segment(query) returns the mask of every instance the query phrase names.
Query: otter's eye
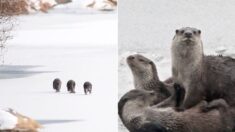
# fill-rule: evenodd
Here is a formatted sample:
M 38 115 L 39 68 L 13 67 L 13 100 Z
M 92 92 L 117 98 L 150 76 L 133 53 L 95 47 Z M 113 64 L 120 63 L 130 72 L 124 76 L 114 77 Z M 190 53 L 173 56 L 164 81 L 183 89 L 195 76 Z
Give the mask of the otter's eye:
M 179 32 L 178 28 L 175 32 L 176 32 L 177 35 Z
M 148 63 L 151 65 L 154 63 L 151 61 Z
M 153 92 L 151 92 L 150 95 L 153 96 L 156 94 Z
M 143 59 L 139 59 L 140 62 L 144 62 L 144 60 Z
M 198 30 L 198 34 L 201 34 L 201 30 Z
M 194 31 L 193 30 L 193 34 L 196 34 L 198 32 Z
M 184 32 L 184 30 L 181 30 L 180 33 L 183 34 Z

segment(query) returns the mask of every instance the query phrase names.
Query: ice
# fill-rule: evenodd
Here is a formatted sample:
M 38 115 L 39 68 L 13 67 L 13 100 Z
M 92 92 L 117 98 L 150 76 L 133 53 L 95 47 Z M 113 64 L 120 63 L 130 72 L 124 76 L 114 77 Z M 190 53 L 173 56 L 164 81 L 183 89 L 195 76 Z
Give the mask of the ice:
M 106 132 L 117 132 L 117 111 L 116 107 L 117 97 L 117 44 L 117 15 L 116 11 L 108 13 L 93 11 L 80 7 L 79 1 L 75 1 L 75 3 L 71 3 L 72 7 L 68 4 L 63 7 L 53 9 L 46 14 L 42 13 L 31 14 L 17 17 L 18 24 L 12 33 L 14 37 L 7 45 L 7 52 L 5 55 L 5 64 L 0 67 L 1 78 L 0 81 L 1 86 L 0 99 L 1 107 L 9 107 L 15 109 L 21 113 L 39 121 L 43 126 L 42 132 L 91 132 L 95 131 Z M 75 80 L 76 84 L 76 94 L 69 94 L 66 90 L 66 82 L 71 79 Z M 91 95 L 85 95 L 83 91 L 83 82 L 90 81 L 93 85 L 93 91 Z M 60 78 L 62 81 L 62 88 L 60 93 L 57 93 L 53 90 L 52 83 L 55 78 Z

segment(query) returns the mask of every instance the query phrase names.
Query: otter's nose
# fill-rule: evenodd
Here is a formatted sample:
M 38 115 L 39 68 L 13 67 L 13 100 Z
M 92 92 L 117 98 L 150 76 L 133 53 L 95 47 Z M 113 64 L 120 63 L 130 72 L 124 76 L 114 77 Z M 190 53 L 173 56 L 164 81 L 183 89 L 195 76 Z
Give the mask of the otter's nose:
M 130 56 L 126 59 L 131 60 L 135 59 L 135 57 L 131 55 L 132 56 Z
M 188 38 L 192 37 L 193 34 L 190 32 L 186 32 L 185 31 L 184 36 Z

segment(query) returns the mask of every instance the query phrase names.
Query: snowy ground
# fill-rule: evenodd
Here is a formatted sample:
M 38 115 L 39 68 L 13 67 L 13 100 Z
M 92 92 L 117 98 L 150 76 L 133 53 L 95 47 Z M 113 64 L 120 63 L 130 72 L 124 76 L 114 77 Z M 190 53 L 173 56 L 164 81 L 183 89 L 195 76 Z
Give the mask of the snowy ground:
M 119 98 L 125 93 L 131 89 L 133 89 L 133 82 L 131 73 L 125 62 L 125 57 L 134 53 L 140 53 L 155 61 L 158 71 L 160 79 L 164 80 L 171 75 L 171 62 L 170 51 L 171 41 L 175 33 L 175 29 L 187 26 L 195 27 L 202 30 L 202 36 L 205 54 L 213 54 L 215 55 L 219 53 L 218 51 L 224 51 L 224 55 L 235 57 L 235 15 L 233 14 L 235 10 L 235 1 L 231 0 L 224 1 L 222 0 L 215 0 L 212 2 L 206 2 L 203 0 L 180 0 L 176 1 L 166 0 L 140 0 L 138 1 L 132 0 L 119 1 L 119 84 Z M 126 132 L 126 130 L 119 121 L 119 132 Z
M 18 18 L 19 25 L 13 33 L 15 37 L 8 43 L 8 51 L 5 57 L 5 65 L 0 67 L 0 83 L 1 85 L 0 100 L 1 107 L 9 107 L 14 109 L 21 113 L 39 121 L 45 127 L 40 131 L 45 132 L 90 132 L 94 131 L 105 132 L 117 132 L 117 111 L 116 107 L 117 97 L 117 22 L 117 15 L 116 11 L 109 13 L 105 13 L 83 9 L 75 8 L 76 6 L 71 6 L 67 5 L 56 9 L 47 14 L 40 13 L 32 15 L 22 16 Z M 52 83 L 53 79 L 59 77 L 62 81 L 62 93 L 55 93 L 52 88 Z M 68 94 L 66 91 L 66 84 L 69 79 L 74 79 L 76 82 L 76 94 Z M 87 80 L 93 83 L 93 91 L 92 95 L 84 95 L 82 85 Z

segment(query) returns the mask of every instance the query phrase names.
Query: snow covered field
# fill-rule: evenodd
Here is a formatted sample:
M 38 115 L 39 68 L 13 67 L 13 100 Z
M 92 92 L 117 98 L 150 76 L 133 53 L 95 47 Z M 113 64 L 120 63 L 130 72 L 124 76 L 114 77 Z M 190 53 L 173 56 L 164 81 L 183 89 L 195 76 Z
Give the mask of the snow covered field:
M 235 57 L 235 17 L 234 13 L 235 9 L 235 1 L 231 0 L 224 1 L 222 0 L 215 0 L 212 2 L 206 2 L 203 0 L 179 0 L 175 1 L 167 0 L 138 0 L 140 1 L 131 0 L 119 1 L 119 84 L 119 98 L 125 93 L 131 89 L 133 89 L 133 82 L 131 73 L 125 62 L 126 55 L 127 56 L 134 53 L 140 53 L 155 61 L 158 71 L 159 77 L 163 80 L 171 76 L 171 60 L 170 51 L 171 41 L 175 33 L 175 29 L 187 26 L 195 27 L 201 29 L 205 54 L 211 54 L 215 55 L 219 53 Z M 126 130 L 119 120 L 119 132 L 126 132 Z
M 13 33 L 15 38 L 10 40 L 8 46 L 8 51 L 5 57 L 5 65 L 0 66 L 0 83 L 1 85 L 0 100 L 1 107 L 5 108 L 9 107 L 14 109 L 21 113 L 39 121 L 43 126 L 42 132 L 90 132 L 94 131 L 105 132 L 117 132 L 117 110 L 116 106 L 117 98 L 117 23 L 117 15 L 116 11 L 107 13 L 91 10 L 83 9 L 73 4 L 54 9 L 47 14 L 40 13 L 24 16 L 17 17 L 19 25 Z M 60 93 L 55 93 L 52 88 L 52 80 L 58 77 L 62 80 L 62 89 Z M 76 94 L 69 94 L 66 90 L 66 84 L 69 79 L 75 80 L 76 84 Z M 84 95 L 83 88 L 84 81 L 90 81 L 93 85 L 93 91 L 92 95 Z

